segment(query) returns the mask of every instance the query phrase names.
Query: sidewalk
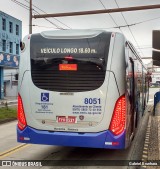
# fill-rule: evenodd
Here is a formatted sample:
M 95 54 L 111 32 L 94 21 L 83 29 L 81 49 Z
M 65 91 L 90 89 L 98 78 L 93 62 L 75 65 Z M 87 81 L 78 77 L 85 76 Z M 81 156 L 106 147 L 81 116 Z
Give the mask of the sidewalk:
M 0 99 L 0 101 L 3 100 L 17 100 L 17 96 L 7 96 L 9 97 L 4 97 L 4 99 Z
M 17 97 L 15 96 L 11 97 L 4 97 L 4 99 L 0 99 L 0 107 L 5 107 L 6 105 L 11 106 L 17 105 Z
M 145 140 L 143 153 L 142 157 L 142 161 L 150 161 L 155 160 L 159 161 L 160 159 L 160 104 L 159 102 L 156 106 L 155 111 L 155 116 L 153 112 L 150 113 L 147 129 L 146 136 Z M 160 166 L 147 166 L 142 168 L 153 169 L 159 169 L 160 167 Z

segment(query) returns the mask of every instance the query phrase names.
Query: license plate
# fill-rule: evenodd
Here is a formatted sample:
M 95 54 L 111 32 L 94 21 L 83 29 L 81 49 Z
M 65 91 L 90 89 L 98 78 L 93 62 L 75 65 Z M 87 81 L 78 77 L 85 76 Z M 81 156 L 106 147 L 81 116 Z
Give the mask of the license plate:
M 69 117 L 63 116 L 57 116 L 57 122 L 60 123 L 76 123 L 76 117 L 74 116 L 67 116 Z
M 68 123 L 76 123 L 76 117 L 74 116 L 68 116 Z
M 58 116 L 57 118 L 57 122 L 60 123 L 66 123 L 66 116 Z

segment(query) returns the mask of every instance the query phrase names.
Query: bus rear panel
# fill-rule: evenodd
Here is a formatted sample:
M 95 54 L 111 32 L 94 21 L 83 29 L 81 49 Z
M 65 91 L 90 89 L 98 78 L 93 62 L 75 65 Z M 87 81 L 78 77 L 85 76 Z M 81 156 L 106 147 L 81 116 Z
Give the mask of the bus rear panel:
M 54 145 L 84 147 L 118 149 L 124 149 L 128 145 L 126 137 L 126 129 L 127 111 L 126 106 L 125 71 L 125 37 L 121 34 L 95 30 L 65 30 L 61 31 L 50 31 L 26 36 L 24 40 L 25 47 L 22 52 L 21 56 L 19 72 L 18 95 L 18 114 L 17 137 L 18 142 L 27 143 Z

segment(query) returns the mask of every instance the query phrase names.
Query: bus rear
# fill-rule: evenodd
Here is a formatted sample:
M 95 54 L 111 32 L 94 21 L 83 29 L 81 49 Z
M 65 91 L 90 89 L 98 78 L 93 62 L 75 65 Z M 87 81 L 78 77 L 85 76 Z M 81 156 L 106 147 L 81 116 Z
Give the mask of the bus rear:
M 21 56 L 19 73 L 18 96 L 18 115 L 17 136 L 18 142 L 38 144 L 57 145 L 66 146 L 87 147 L 104 148 L 121 149 L 125 148 L 125 96 L 120 94 L 117 88 L 115 76 L 111 69 L 113 51 L 113 47 L 115 42 L 115 35 L 109 32 L 80 30 L 65 30 L 61 31 L 50 31 L 26 36 L 24 40 L 25 47 L 22 52 Z

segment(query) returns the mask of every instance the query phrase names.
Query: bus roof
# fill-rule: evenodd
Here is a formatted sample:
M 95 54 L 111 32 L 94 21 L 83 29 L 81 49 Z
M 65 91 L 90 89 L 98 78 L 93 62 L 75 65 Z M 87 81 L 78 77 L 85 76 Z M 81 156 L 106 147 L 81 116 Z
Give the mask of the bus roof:
M 110 34 L 113 32 L 108 32 L 103 30 L 99 30 L 87 29 L 72 29 L 68 30 L 59 30 L 45 31 L 41 32 L 41 35 L 44 37 L 48 38 L 61 39 L 66 39 L 64 38 L 70 39 L 85 38 L 89 38 L 94 37 L 102 33 L 110 33 Z

